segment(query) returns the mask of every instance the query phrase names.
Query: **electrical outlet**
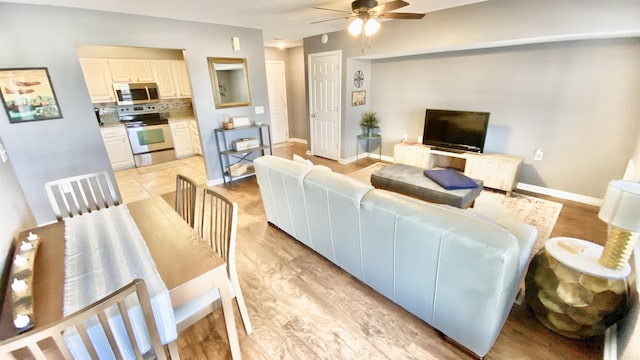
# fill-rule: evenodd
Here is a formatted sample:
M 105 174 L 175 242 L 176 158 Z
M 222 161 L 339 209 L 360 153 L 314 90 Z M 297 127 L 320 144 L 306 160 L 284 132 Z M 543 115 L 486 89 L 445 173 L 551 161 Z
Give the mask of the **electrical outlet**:
M 8 157 L 7 152 L 3 144 L 1 142 L 0 145 L 0 159 L 2 162 L 6 162 L 8 161 Z
M 534 160 L 538 161 L 542 161 L 543 159 L 544 153 L 542 149 L 536 149 L 534 153 Z
M 264 111 L 264 106 L 256 106 L 255 109 L 255 114 L 264 114 L 265 110 Z
M 402 142 L 406 142 L 407 140 L 407 134 L 402 134 L 401 142 L 402 140 Z

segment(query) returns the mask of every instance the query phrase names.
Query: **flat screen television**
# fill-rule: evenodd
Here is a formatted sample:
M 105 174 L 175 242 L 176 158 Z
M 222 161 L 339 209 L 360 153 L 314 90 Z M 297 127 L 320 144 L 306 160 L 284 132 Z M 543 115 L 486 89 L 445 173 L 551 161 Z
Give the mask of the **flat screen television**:
M 486 112 L 467 111 L 426 109 L 424 130 L 423 135 L 423 144 L 449 151 L 460 152 L 483 152 L 490 113 Z

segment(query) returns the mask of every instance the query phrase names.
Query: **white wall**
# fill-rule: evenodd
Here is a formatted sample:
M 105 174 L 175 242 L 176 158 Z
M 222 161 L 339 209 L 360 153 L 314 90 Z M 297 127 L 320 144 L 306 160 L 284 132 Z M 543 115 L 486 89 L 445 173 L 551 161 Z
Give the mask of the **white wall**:
M 638 139 L 638 142 L 635 148 L 633 155 L 629 161 L 625 170 L 624 179 L 631 181 L 640 181 L 640 139 Z
M 44 223 L 55 219 L 44 191 L 44 183 L 50 180 L 94 171 L 111 170 L 78 60 L 77 45 L 85 44 L 177 49 L 184 49 L 193 94 L 194 112 L 198 119 L 208 180 L 214 182 L 222 177 L 212 130 L 219 127 L 224 116 L 250 116 L 252 120 L 270 123 L 262 34 L 260 30 L 218 25 L 68 8 L 0 3 L 0 50 L 0 68 L 25 67 L 47 67 L 64 117 L 60 119 L 10 125 L 4 111 L 0 111 L 0 133 L 13 160 L 15 172 L 38 223 Z M 251 106 L 216 110 L 206 57 L 226 57 L 247 58 L 252 102 Z M 232 51 L 231 36 L 240 37 L 242 51 Z M 253 106 L 265 106 L 265 115 L 254 115 Z M 25 19 L 29 19 L 29 26 L 24 25 Z

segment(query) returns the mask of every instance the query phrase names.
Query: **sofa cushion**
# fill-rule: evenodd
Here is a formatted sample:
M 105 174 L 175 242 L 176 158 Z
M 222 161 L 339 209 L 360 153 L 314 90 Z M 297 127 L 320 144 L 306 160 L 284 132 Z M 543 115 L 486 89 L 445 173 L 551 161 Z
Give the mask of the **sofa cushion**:
M 360 201 L 373 187 L 360 181 L 343 174 L 323 171 L 312 171 L 305 178 L 304 185 L 310 233 L 315 250 L 355 276 L 362 280 L 362 270 L 360 250 L 361 246 L 360 223 Z

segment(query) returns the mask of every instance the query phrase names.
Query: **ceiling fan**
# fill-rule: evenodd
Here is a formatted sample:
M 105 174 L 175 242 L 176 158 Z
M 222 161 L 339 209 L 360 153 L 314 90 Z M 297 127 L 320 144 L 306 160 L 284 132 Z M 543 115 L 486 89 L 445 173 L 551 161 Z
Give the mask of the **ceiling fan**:
M 351 3 L 352 12 L 320 7 L 312 7 L 315 9 L 332 11 L 346 13 L 347 17 L 341 17 L 313 22 L 311 24 L 342 19 L 354 19 L 349 28 L 349 32 L 354 35 L 358 35 L 364 30 L 364 35 L 369 36 L 376 32 L 380 26 L 375 18 L 392 19 L 421 19 L 426 15 L 421 13 L 410 13 L 390 12 L 408 6 L 410 4 L 402 0 L 393 0 L 379 5 L 377 0 L 356 0 Z

